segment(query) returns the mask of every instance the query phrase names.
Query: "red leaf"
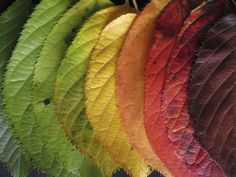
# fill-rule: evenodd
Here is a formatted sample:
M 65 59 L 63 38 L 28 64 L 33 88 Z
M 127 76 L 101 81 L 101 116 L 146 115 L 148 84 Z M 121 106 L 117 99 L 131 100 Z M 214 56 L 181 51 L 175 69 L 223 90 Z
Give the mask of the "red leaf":
M 190 110 L 191 119 L 195 130 L 195 135 L 201 144 L 211 155 L 211 156 L 223 166 L 228 176 L 236 176 L 236 85 L 235 87 L 236 79 L 236 21 L 236 15 L 228 15 L 219 21 L 207 34 L 204 41 L 204 45 L 200 49 L 198 53 L 198 57 L 193 67 L 189 94 Z
M 210 157 L 194 138 L 193 133 L 194 131 L 190 123 L 189 118 L 187 100 L 187 93 L 188 83 L 192 61 L 194 57 L 194 53 L 197 47 L 206 27 L 217 19 L 222 14 L 223 6 L 222 1 L 213 1 L 202 5 L 201 7 L 192 12 L 191 16 L 189 17 L 178 35 L 178 38 L 173 51 L 172 51 L 171 42 L 176 39 L 172 37 L 172 40 L 157 42 L 152 51 L 148 60 L 147 68 L 145 76 L 145 119 L 146 129 L 149 135 L 150 141 L 154 149 L 163 162 L 164 162 L 175 177 L 202 177 L 215 176 L 220 177 L 225 175 L 221 167 L 214 161 Z M 163 111 L 161 115 L 161 104 L 162 104 Z M 163 87 L 165 84 L 165 90 L 163 93 Z M 171 56 L 169 59 L 169 53 L 172 52 Z M 174 24 L 175 30 L 178 26 Z M 156 39 L 161 39 L 164 37 L 162 36 Z M 169 27 L 168 31 L 173 28 Z M 169 61 L 168 67 L 166 66 Z M 161 103 L 161 97 L 163 98 Z M 168 46 L 167 48 L 163 46 Z
M 163 158 L 160 160 L 164 161 L 164 159 L 173 159 L 169 165 L 169 170 L 175 170 L 181 172 L 182 167 L 175 166 L 175 158 L 171 152 L 172 151 L 169 145 L 170 143 L 167 136 L 167 131 L 165 125 L 161 116 L 160 117 L 161 99 L 161 93 L 163 86 L 165 78 L 165 69 L 167 65 L 169 58 L 177 37 L 178 33 L 182 26 L 185 18 L 189 15 L 190 11 L 186 1 L 174 0 L 167 6 L 160 16 L 156 21 L 155 41 L 149 54 L 149 56 L 146 61 L 144 91 L 145 98 L 144 117 L 144 123 L 149 142 L 157 155 Z
M 189 77 L 195 52 L 204 33 L 208 25 L 213 23 L 222 13 L 222 1 L 214 1 L 204 5 L 192 13 L 185 23 L 185 24 L 178 36 L 177 42 L 171 56 L 171 58 L 167 68 L 166 80 L 164 85 L 163 99 L 162 106 L 165 123 L 168 130 L 168 136 L 170 140 L 172 148 L 176 156 L 178 156 L 185 165 L 188 175 L 183 176 L 205 177 L 212 176 L 222 177 L 226 176 L 223 170 L 200 145 L 194 137 L 194 130 L 190 122 L 188 110 L 188 101 L 187 103 L 188 93 Z

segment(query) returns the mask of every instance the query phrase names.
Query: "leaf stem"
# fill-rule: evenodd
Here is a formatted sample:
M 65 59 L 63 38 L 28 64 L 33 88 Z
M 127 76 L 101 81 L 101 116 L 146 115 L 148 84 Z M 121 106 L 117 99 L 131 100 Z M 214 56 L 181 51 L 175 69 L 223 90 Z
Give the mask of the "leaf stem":
M 136 0 L 132 0 L 133 3 L 136 10 L 137 11 L 139 11 L 139 8 L 137 3 Z

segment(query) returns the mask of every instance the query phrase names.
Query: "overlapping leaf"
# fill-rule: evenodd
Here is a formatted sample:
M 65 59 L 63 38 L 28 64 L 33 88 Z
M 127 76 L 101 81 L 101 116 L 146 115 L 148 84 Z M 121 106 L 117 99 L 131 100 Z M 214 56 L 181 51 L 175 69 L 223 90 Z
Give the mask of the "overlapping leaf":
M 6 121 L 5 119 L 6 119 L 2 109 L 2 106 L 0 106 L 0 158 L 7 166 L 7 167 L 13 175 L 15 177 L 24 177 L 28 174 L 30 167 L 28 160 L 27 161 L 25 157 L 21 152 L 21 148 L 18 141 L 15 140 L 11 132 L 9 125 Z
M 22 27 L 26 21 L 29 14 L 33 6 L 32 5 L 31 0 L 18 0 L 12 4 L 0 17 L 0 77 L 1 87 L 2 89 L 3 76 L 5 72 L 5 67 L 6 63 L 10 57 L 13 49 L 16 44 L 18 38 L 22 29 Z M 4 115 L 2 105 L 2 99 L 0 99 L 0 158 L 7 166 L 13 175 L 15 177 L 23 177 L 27 175 L 29 168 L 29 163 L 21 153 L 19 142 L 14 139 L 9 126 Z
M 111 176 L 111 175 L 117 167 L 116 163 L 114 163 L 110 157 L 109 158 L 100 145 L 94 134 L 85 114 L 84 105 L 84 80 L 86 72 L 87 65 L 90 54 L 92 50 L 96 44 L 101 32 L 106 25 L 114 19 L 125 13 L 126 13 L 132 10 L 126 5 L 123 6 L 111 7 L 100 11 L 94 14 L 85 24 L 76 37 L 72 44 L 69 48 L 65 57 L 60 67 L 57 78 L 55 90 L 55 101 L 56 111 L 58 119 L 66 133 L 73 141 L 77 145 L 81 151 L 89 155 L 98 165 L 102 169 L 105 176 Z
M 35 114 L 39 127 L 39 131 L 47 145 L 52 151 L 58 152 L 60 160 L 61 159 L 65 158 L 65 154 L 67 156 L 71 155 L 71 158 L 81 158 L 78 153 L 75 157 L 75 155 L 67 152 L 70 146 L 71 146 L 69 141 L 67 141 L 61 128 L 58 122 L 57 123 L 56 115 L 54 111 L 54 104 L 53 100 L 54 92 L 54 86 L 57 73 L 60 63 L 63 58 L 66 51 L 69 46 L 70 42 L 73 38 L 73 34 L 80 28 L 86 18 L 91 15 L 95 11 L 113 4 L 109 0 L 105 0 L 101 1 L 93 0 L 88 1 L 86 0 L 82 0 L 68 11 L 64 15 L 59 21 L 47 38 L 35 68 L 33 88 L 33 105 Z M 111 158 L 107 165 L 111 165 L 112 169 L 109 169 L 109 167 L 104 167 L 104 169 L 114 170 Z M 96 169 L 92 170 L 88 169 L 84 166 L 85 169 L 95 172 L 91 176 L 98 176 Z M 48 136 L 49 132 L 51 135 L 50 140 Z M 104 161 L 104 159 L 100 159 L 100 163 Z M 110 172 L 110 177 L 113 172 Z M 99 161 L 96 162 L 99 164 Z
M 213 158 L 223 166 L 229 177 L 232 177 L 236 175 L 236 117 L 236 59 L 235 50 L 236 52 L 236 39 L 235 35 L 236 29 L 236 15 L 228 15 L 220 20 L 214 27 L 209 30 L 205 37 L 203 46 L 199 50 L 197 59 L 192 69 L 191 81 L 189 95 L 190 115 L 195 131 L 195 135 L 201 144 L 210 154 Z
M 236 175 L 236 144 L 234 140 L 236 136 L 236 99 L 235 80 L 236 74 L 235 49 L 236 15 L 230 15 L 223 18 L 207 33 L 196 62 L 193 67 L 194 55 L 206 30 L 224 11 L 231 12 L 232 8 L 224 8 L 224 3 L 229 4 L 229 0 L 216 0 L 206 1 L 191 13 L 190 17 L 184 22 L 193 7 L 199 4 L 203 0 L 152 0 L 137 18 L 127 6 L 107 8 L 96 13 L 81 27 L 86 20 L 93 12 L 112 4 L 109 0 L 82 0 L 72 7 L 77 0 L 42 0 L 26 24 L 13 54 L 11 54 L 31 7 L 31 0 L 18 0 L 0 18 L 0 83 L 4 78 L 3 108 L 0 104 L 0 159 L 5 161 L 15 176 L 26 176 L 29 169 L 28 162 L 32 160 L 32 165 L 47 173 L 49 177 L 110 177 L 115 170 L 120 167 L 135 177 L 145 177 L 156 169 L 167 176 L 186 177 L 223 177 Z M 10 57 L 5 79 L 5 66 Z M 135 1 L 129 5 L 137 7 Z M 189 77 L 193 68 L 192 77 Z
M 132 145 L 144 158 L 152 167 L 157 169 L 167 176 L 170 175 L 168 171 L 164 166 L 152 149 L 148 141 L 146 133 L 144 128 L 143 113 L 143 103 L 144 101 L 143 96 L 144 88 L 143 90 L 144 80 L 144 61 L 151 47 L 152 43 L 153 34 L 155 27 L 155 19 L 160 15 L 161 11 L 170 1 L 163 0 L 157 1 L 153 0 L 147 5 L 143 11 L 137 18 L 134 24 L 128 34 L 122 47 L 119 57 L 117 61 L 116 78 L 116 92 L 118 111 L 120 115 L 121 122 L 124 129 L 127 134 Z
M 11 53 L 15 46 L 18 38 L 22 29 L 22 27 L 26 21 L 33 7 L 31 0 L 24 0 L 20 1 L 18 0 L 12 4 L 0 17 L 0 54 L 1 52 L 0 59 L 0 71 L 1 69 L 0 77 L 1 81 L 3 81 L 3 77 L 5 70 L 6 63 L 10 57 Z
M 164 90 L 162 96 L 162 112 L 164 123 L 165 123 L 171 150 L 174 154 L 173 159 L 166 159 L 166 163 L 168 167 L 172 167 L 173 176 L 180 177 L 184 176 L 187 177 L 206 177 L 210 176 L 225 177 L 227 176 L 217 162 L 212 159 L 205 149 L 202 148 L 196 139 L 193 134 L 194 130 L 190 122 L 188 107 L 187 96 L 190 72 L 195 52 L 208 25 L 212 24 L 222 13 L 223 1 L 210 1 L 212 2 L 205 3 L 201 6 L 192 12 L 190 16 L 186 21 L 179 34 L 166 71 L 166 76 Z
M 142 158 L 130 145 L 127 137 L 121 127 L 119 116 L 116 109 L 115 88 L 115 71 L 116 61 L 118 54 L 127 32 L 132 24 L 136 14 L 126 14 L 109 23 L 103 31 L 97 44 L 91 56 L 89 63 L 89 68 L 88 68 L 85 86 L 86 106 L 86 112 L 88 117 L 97 136 L 104 147 L 111 155 L 116 160 L 133 176 L 146 176 L 149 171 L 148 167 Z M 122 26 L 122 28 L 118 27 Z
M 177 36 L 184 22 L 185 18 L 189 15 L 190 11 L 190 4 L 188 4 L 188 1 L 174 0 L 169 3 L 167 7 L 163 10 L 162 14 L 156 21 L 155 37 L 155 41 L 150 51 L 145 63 L 144 86 L 144 94 L 145 98 L 144 103 L 144 123 L 147 134 L 149 141 L 153 148 L 156 154 L 160 157 L 162 161 L 166 163 L 166 159 L 173 159 L 173 154 L 171 148 L 169 144 L 168 136 L 166 131 L 166 127 L 161 114 L 161 96 L 165 79 L 166 69 L 170 56 L 172 50 L 176 41 Z M 175 160 L 173 160 L 171 164 L 168 165 L 169 170 L 172 171 L 173 169 L 180 170 L 175 164 Z
M 8 7 L 12 5 L 14 1 L 5 0 L 1 0 L 0 3 L 0 14 L 4 13 L 4 11 L 6 11 Z
M 43 41 L 46 37 L 60 16 L 69 6 L 71 2 L 70 0 L 42 0 L 40 4 L 36 8 L 31 17 L 26 24 L 15 50 L 14 51 L 7 68 L 6 76 L 4 84 L 4 101 L 6 105 L 5 108 L 8 121 L 12 125 L 12 129 L 15 135 L 20 141 L 24 150 L 30 158 L 32 158 L 35 165 L 43 170 L 47 170 L 50 176 L 78 176 L 77 172 L 80 162 L 74 164 L 70 154 L 60 161 L 55 159 L 55 152 L 46 147 L 40 136 L 35 119 L 32 112 L 31 97 L 32 76 L 33 76 L 34 67 L 37 57 L 41 50 Z M 50 132 L 52 135 L 56 132 Z M 48 137 L 50 140 L 50 133 Z

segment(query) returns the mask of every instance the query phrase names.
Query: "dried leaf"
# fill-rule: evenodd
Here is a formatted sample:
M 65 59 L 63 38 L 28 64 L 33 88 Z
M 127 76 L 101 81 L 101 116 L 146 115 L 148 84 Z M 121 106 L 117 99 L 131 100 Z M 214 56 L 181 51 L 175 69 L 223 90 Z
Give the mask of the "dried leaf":
M 193 11 L 189 18 L 186 21 L 179 34 L 166 71 L 166 76 L 164 90 L 162 94 L 162 113 L 168 135 L 169 146 L 173 154 L 173 159 L 166 159 L 167 161 L 168 167 L 172 167 L 174 176 L 179 177 L 185 176 L 188 177 L 210 177 L 212 176 L 223 177 L 227 176 L 217 162 L 212 159 L 205 149 L 202 148 L 194 136 L 194 130 L 191 124 L 188 109 L 188 91 L 189 79 L 192 63 L 194 59 L 195 50 L 196 50 L 207 27 L 214 22 L 218 17 L 222 15 L 223 9 L 223 1 L 210 1 L 212 2 L 205 3 L 201 6 Z M 165 146 L 161 149 L 167 148 Z
M 236 107 L 236 53 L 235 55 L 236 47 L 236 39 L 235 35 L 236 29 L 236 15 L 228 15 L 220 20 L 214 27 L 209 30 L 205 37 L 203 46 L 199 50 L 197 59 L 192 69 L 192 74 L 189 94 L 190 116 L 195 131 L 195 135 L 201 144 L 210 154 L 224 169 L 229 177 L 236 176 Z
M 116 109 L 115 88 L 115 76 L 116 60 L 119 52 L 127 33 L 135 18 L 136 14 L 128 14 L 120 17 L 113 21 L 105 27 L 95 48 L 91 56 L 89 63 L 85 85 L 86 110 L 88 118 L 90 121 L 96 135 L 104 147 L 114 159 L 122 165 L 126 171 L 136 177 L 147 176 L 150 170 L 142 158 L 130 145 L 127 137 L 121 126 L 118 113 Z

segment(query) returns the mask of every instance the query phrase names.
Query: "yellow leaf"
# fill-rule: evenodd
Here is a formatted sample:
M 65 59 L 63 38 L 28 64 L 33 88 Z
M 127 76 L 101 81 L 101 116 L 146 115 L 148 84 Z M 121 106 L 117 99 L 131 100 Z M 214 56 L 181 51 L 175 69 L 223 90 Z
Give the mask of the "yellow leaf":
M 96 135 L 104 147 L 113 158 L 123 166 L 128 173 L 135 177 L 146 177 L 150 170 L 142 157 L 138 153 L 137 151 L 132 149 L 127 137 L 121 126 L 118 114 L 116 109 L 115 88 L 115 75 L 116 61 L 118 54 L 126 35 L 134 20 L 136 14 L 129 13 L 118 18 L 105 27 L 95 48 L 91 56 L 89 63 L 89 68 L 88 68 L 85 86 L 86 110 L 87 116 L 91 123 Z

